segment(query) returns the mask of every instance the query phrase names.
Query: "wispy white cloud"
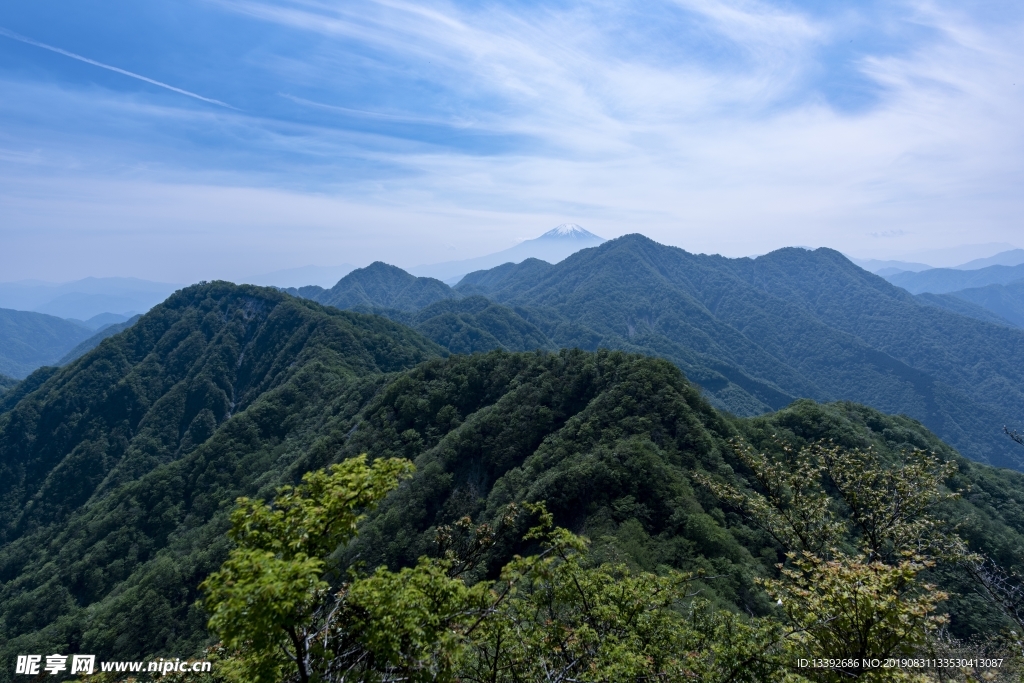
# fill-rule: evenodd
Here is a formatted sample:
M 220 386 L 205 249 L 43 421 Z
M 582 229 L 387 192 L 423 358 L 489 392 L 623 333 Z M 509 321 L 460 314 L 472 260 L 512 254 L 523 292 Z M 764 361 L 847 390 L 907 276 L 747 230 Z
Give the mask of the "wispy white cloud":
M 182 95 L 205 102 L 230 109 L 235 109 L 231 105 L 212 98 L 206 97 L 121 68 L 100 62 L 66 50 L 31 39 L 4 28 L 0 26 L 0 35 L 30 45 L 43 49 L 110 71 L 151 84 Z
M 141 140 L 177 135 L 185 151 L 157 146 L 130 154 L 160 160 L 159 174 L 147 167 L 94 186 L 103 201 L 63 213 L 128 224 L 136 209 L 118 210 L 119 195 L 138 191 L 138 182 L 164 182 L 164 190 L 147 189 L 156 206 L 193 203 L 221 223 L 184 208 L 161 213 L 235 237 L 247 219 L 262 226 L 253 247 L 266 243 L 268 257 L 292 253 L 271 235 L 279 228 L 297 245 L 324 244 L 342 262 L 386 258 L 403 265 L 469 256 L 510 245 L 511 235 L 533 234 L 570 219 L 608 237 L 636 230 L 692 250 L 744 255 L 791 244 L 830 245 L 854 254 L 883 256 L 967 241 L 1014 241 L 1024 203 L 1018 189 L 1024 181 L 1024 83 L 1013 84 L 1024 61 L 1020 16 L 1008 16 L 998 24 L 943 3 L 891 4 L 878 10 L 889 43 L 832 53 L 850 43 L 845 31 L 873 31 L 872 18 L 812 14 L 790 3 L 696 0 L 638 3 L 582 3 L 571 6 L 467 6 L 447 2 L 215 0 L 232 22 L 256 21 L 277 38 L 245 54 L 250 80 L 266 80 L 267 99 L 235 111 L 164 125 L 174 114 L 144 113 L 144 102 L 125 114 Z M 854 76 L 872 87 L 869 104 L 849 110 L 832 103 L 829 89 Z M 29 223 L 59 204 L 7 205 L 6 214 Z M 42 177 L 31 192 L 45 195 L 50 182 Z M 284 266 L 310 262 L 295 254 Z M 192 139 L 217 140 L 208 150 Z

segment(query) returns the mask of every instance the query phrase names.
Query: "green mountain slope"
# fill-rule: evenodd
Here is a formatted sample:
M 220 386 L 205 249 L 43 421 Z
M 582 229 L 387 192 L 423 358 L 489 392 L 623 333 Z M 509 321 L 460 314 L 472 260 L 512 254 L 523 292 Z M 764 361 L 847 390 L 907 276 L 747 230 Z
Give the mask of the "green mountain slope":
M 633 234 L 574 255 L 559 264 L 531 272 L 521 266 L 468 275 L 457 287 L 457 291 L 481 293 L 522 313 L 558 345 L 592 349 L 601 346 L 648 353 L 670 359 L 706 390 L 715 405 L 746 416 L 785 406 L 797 396 L 823 400 L 853 400 L 892 413 L 905 413 L 920 420 L 972 459 L 1005 466 L 1024 468 L 1024 458 L 1000 435 L 1001 426 L 1024 416 L 1024 332 L 985 323 L 918 302 L 908 293 L 853 265 L 836 251 L 785 249 L 753 260 L 691 254 Z
M 411 327 L 452 353 L 468 354 L 499 349 L 508 351 L 551 350 L 557 347 L 542 330 L 511 308 L 496 303 L 481 296 L 472 295 L 462 299 L 448 299 L 439 301 L 416 312 L 408 312 L 391 309 L 356 307 L 357 311 L 379 314 Z
M 25 377 L 38 367 L 55 363 L 66 353 L 76 345 L 93 334 L 91 328 L 49 315 L 34 312 L 0 309 L 0 373 L 19 379 Z
M 302 472 L 359 452 L 415 458 L 418 473 L 366 522 L 358 544 L 346 550 L 371 566 L 382 561 L 396 567 L 431 549 L 433 529 L 467 514 L 486 520 L 508 501 L 546 499 L 558 522 L 592 536 L 599 556 L 620 558 L 642 568 L 705 568 L 714 578 L 701 588 L 719 604 L 757 613 L 769 608 L 753 579 L 772 573 L 780 549 L 691 480 L 698 469 L 726 476 L 742 471 L 726 441 L 741 434 L 763 447 L 776 432 L 796 442 L 828 437 L 848 445 L 874 445 L 893 458 L 900 448 L 920 446 L 958 457 L 916 422 L 850 404 L 823 406 L 804 401 L 771 416 L 741 420 L 723 416 L 667 361 L 614 352 L 494 353 L 429 360 L 435 347 L 408 329 L 379 318 L 328 310 L 269 290 L 216 283 L 184 290 L 129 329 L 54 374 L 0 418 L 4 536 L 0 552 L 0 658 L 26 652 L 88 652 L 113 660 L 194 653 L 208 641 L 195 587 L 226 555 L 226 515 L 236 495 L 269 495 L 277 484 L 296 481 Z M 966 532 L 975 547 L 1019 569 L 1024 555 L 1024 476 L 960 460 L 960 484 L 972 486 L 970 495 L 947 512 L 949 519 L 967 520 Z M 940 576 L 943 587 L 964 589 L 950 604 L 955 634 L 991 631 L 1004 625 L 959 576 Z M 495 567 L 520 547 L 506 542 L 493 550 L 489 567 Z
M 457 298 L 461 296 L 441 281 L 424 277 L 416 277 L 396 267 L 378 261 L 369 266 L 352 271 L 329 290 L 321 290 L 317 287 L 306 287 L 294 293 L 343 310 L 359 307 L 394 309 L 405 311 L 416 311 L 438 301 Z
M 47 642 L 45 647 L 143 653 L 158 648 L 191 647 L 202 640 L 202 620 L 190 617 L 197 581 L 219 558 L 224 510 L 236 496 L 279 482 L 294 467 L 304 472 L 331 457 L 318 442 L 363 405 L 385 373 L 405 369 L 439 353 L 440 349 L 412 331 L 381 318 L 333 310 L 268 289 L 214 282 L 181 290 L 129 328 L 62 369 L 40 371 L 21 384 L 36 387 L 0 417 L 0 635 L 5 661 L 12 648 Z

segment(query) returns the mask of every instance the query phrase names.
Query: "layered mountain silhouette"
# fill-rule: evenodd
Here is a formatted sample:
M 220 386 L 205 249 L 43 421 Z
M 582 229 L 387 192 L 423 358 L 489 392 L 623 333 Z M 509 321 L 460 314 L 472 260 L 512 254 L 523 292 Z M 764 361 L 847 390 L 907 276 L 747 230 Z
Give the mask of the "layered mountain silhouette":
M 1001 265 L 992 265 L 976 269 L 965 270 L 948 268 L 937 268 L 915 273 L 911 272 L 902 272 L 886 277 L 890 282 L 915 294 L 926 292 L 937 294 L 943 294 L 965 289 L 985 286 L 993 284 L 1005 284 L 1024 279 L 1024 263 L 1015 266 Z
M 982 287 L 970 288 L 952 292 L 944 296 L 953 298 L 984 310 L 1019 327 L 1024 328 L 1024 278 L 1007 284 L 992 284 Z
M 575 254 L 555 265 L 534 259 L 468 274 L 454 289 L 380 265 L 350 273 L 335 289 L 361 294 L 334 300 L 410 324 L 450 351 L 465 352 L 496 348 L 519 350 L 577 347 L 589 350 L 607 347 L 669 358 L 703 389 L 713 405 L 739 415 L 754 415 L 784 407 L 797 398 L 857 401 L 889 413 L 902 413 L 918 419 L 974 460 L 1024 469 L 1024 460 L 1002 433 L 1002 426 L 1024 420 L 1024 332 L 967 301 L 944 305 L 917 297 L 857 267 L 835 250 L 784 249 L 751 260 L 693 254 L 656 243 L 640 235 L 630 235 Z M 512 320 L 530 334 L 492 334 L 489 322 L 470 316 L 441 318 L 440 300 L 454 302 L 463 296 L 482 296 L 501 307 L 505 327 Z M 429 301 L 416 315 L 412 301 Z M 450 346 L 451 338 L 476 340 Z M 395 295 L 410 288 L 415 296 Z
M 18 379 L 24 378 L 38 367 L 55 363 L 78 344 L 94 334 L 93 329 L 83 324 L 40 313 L 4 309 L 0 308 L 0 373 Z
M 0 283 L 0 308 L 39 312 L 63 318 L 85 321 L 105 313 L 124 314 L 119 320 L 111 320 L 107 322 L 120 322 L 136 313 L 141 313 L 167 298 L 179 285 L 129 278 L 116 277 L 102 278 L 89 277 L 81 280 L 59 284 L 35 281 L 7 282 Z

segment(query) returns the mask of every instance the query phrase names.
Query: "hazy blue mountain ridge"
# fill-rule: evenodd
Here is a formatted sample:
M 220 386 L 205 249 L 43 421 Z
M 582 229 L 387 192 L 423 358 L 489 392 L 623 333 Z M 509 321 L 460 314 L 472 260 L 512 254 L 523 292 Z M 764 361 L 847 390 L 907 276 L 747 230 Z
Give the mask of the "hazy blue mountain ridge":
M 999 314 L 993 308 L 1008 312 L 1013 316 L 1013 302 L 1004 300 L 1000 295 L 980 297 L 987 305 L 983 306 L 968 299 L 959 297 L 964 292 L 972 292 L 1004 287 L 1001 285 L 989 285 L 988 287 L 965 290 L 943 294 L 922 293 L 913 296 L 922 303 L 947 310 L 988 323 L 1006 326 L 1024 328 L 1024 323 L 1015 322 L 1009 318 Z
M 79 322 L 96 331 L 99 331 L 110 325 L 122 323 L 140 314 L 136 313 L 129 315 L 108 312 L 93 316 L 84 321 L 71 318 L 67 319 L 73 322 Z
M 46 314 L 23 311 L 0 309 L 0 373 L 18 379 L 22 379 L 41 366 L 55 363 L 65 354 L 79 343 L 93 334 L 93 330 L 86 326 Z
M 104 313 L 142 313 L 164 300 L 181 285 L 157 282 L 135 278 L 115 277 L 89 278 L 60 284 L 36 281 L 6 282 L 0 284 L 0 308 L 40 312 L 64 318 L 85 320 Z
M 948 268 L 937 268 L 920 272 L 902 272 L 886 277 L 888 281 L 914 294 L 926 292 L 937 294 L 949 293 L 970 288 L 981 287 L 992 284 L 1007 284 L 1014 281 L 1024 279 L 1024 263 L 1015 266 L 993 265 L 977 269 L 967 270 Z
M 1014 266 L 1024 264 L 1024 249 L 1014 249 L 998 253 L 990 257 L 976 259 L 954 267 L 959 270 L 975 270 L 994 265 Z
M 1024 328 L 1024 278 L 1005 284 L 993 284 L 982 287 L 964 289 L 952 292 L 944 296 L 953 297 L 968 305 L 981 307 L 993 314 L 1000 317 L 1017 326 Z

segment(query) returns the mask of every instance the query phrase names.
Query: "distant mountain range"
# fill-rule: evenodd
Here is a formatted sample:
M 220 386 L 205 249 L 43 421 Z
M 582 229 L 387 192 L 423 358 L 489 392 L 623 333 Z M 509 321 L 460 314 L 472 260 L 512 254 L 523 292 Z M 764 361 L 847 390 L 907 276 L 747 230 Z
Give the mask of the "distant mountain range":
M 1007 284 L 1024 278 L 1024 264 L 1014 266 L 994 265 L 970 270 L 939 268 L 918 272 L 903 272 L 887 276 L 886 279 L 914 294 L 925 292 L 941 294 L 994 284 Z
M 1013 266 L 1024 264 L 1024 249 L 1012 249 L 1014 250 L 1004 251 L 989 257 L 976 259 L 955 267 L 955 269 L 962 270 L 975 270 L 995 265 L 1008 266 Z
M 928 264 L 895 260 L 862 259 L 846 256 L 855 264 L 869 272 L 885 277 L 899 273 L 906 272 L 918 272 L 932 269 L 934 267 Z
M 581 249 L 597 246 L 606 240 L 573 223 L 566 223 L 558 226 L 535 239 L 524 241 L 514 247 L 492 254 L 471 259 L 418 266 L 409 271 L 415 275 L 435 278 L 454 285 L 461 277 L 470 272 L 491 268 L 506 263 L 519 263 L 529 258 L 534 258 L 555 264 Z
M 453 289 L 431 278 L 417 278 L 384 263 L 351 272 L 334 289 L 308 293 L 322 303 L 380 314 L 410 325 L 453 353 L 501 347 L 510 350 L 569 347 L 625 349 L 668 358 L 685 371 L 716 406 L 740 415 L 752 415 L 783 407 L 798 398 L 858 401 L 888 412 L 914 416 L 974 460 L 1024 469 L 1024 461 L 1001 432 L 1002 424 L 1014 424 L 1024 416 L 1024 333 L 994 317 L 986 322 L 963 311 L 988 315 L 975 304 L 964 301 L 959 312 L 918 298 L 855 265 L 836 251 L 789 248 L 750 260 L 691 254 L 633 234 L 580 252 L 555 265 L 532 259 L 469 274 Z
M 90 278 L 60 284 L 35 281 L 25 281 L 0 283 L 0 308 L 4 308 L 42 313 L 68 319 L 83 321 L 105 313 L 121 314 L 120 320 L 108 322 L 120 322 L 137 313 L 143 313 L 165 299 L 180 286 L 174 284 L 154 282 L 135 278 Z
M 953 292 L 944 296 L 968 303 L 1019 327 L 1024 328 L 1024 278 L 1005 284 L 991 284 L 986 286 L 965 289 Z
M 95 333 L 92 329 L 83 324 L 44 314 L 6 309 L 0 309 L 0 374 L 21 380 L 40 366 L 54 364 L 72 348 Z
M 555 264 L 531 258 L 469 273 L 454 288 L 432 277 L 418 277 L 381 261 L 348 273 L 329 289 L 313 285 L 287 291 L 331 307 L 381 315 L 418 331 L 449 353 L 469 353 L 500 348 L 510 351 L 613 348 L 667 358 L 687 373 L 715 406 L 743 416 L 782 408 L 798 398 L 857 401 L 887 412 L 911 415 L 975 460 L 1023 469 L 1024 461 L 1000 432 L 1003 424 L 1017 424 L 1024 416 L 1024 331 L 1013 327 L 1024 321 L 1022 287 L 1012 282 L 917 296 L 859 268 L 834 250 L 786 248 L 751 260 L 698 255 L 632 235 L 581 250 Z M 17 318 L 47 343 L 1 342 L 2 374 L 19 379 L 39 365 L 69 362 L 106 336 L 70 322 L 45 317 Z M 1023 266 L 994 265 L 972 270 L 937 269 L 899 275 L 903 279 L 955 277 L 962 283 L 983 282 L 997 272 L 1006 281 Z M 571 226 L 563 230 L 569 240 L 582 239 Z
M 1013 249 L 984 258 L 976 259 L 951 268 L 934 268 L 925 264 L 893 261 L 850 259 L 856 264 L 919 297 L 922 303 L 942 308 L 987 322 L 1024 328 L 1024 309 L 1021 292 L 1024 287 L 1024 249 Z
M 130 319 L 117 314 L 102 314 L 87 321 L 70 320 L 35 312 L 0 309 L 0 374 L 16 379 L 22 379 L 39 367 L 47 365 L 62 365 L 92 349 L 103 339 L 129 327 L 139 316 Z

